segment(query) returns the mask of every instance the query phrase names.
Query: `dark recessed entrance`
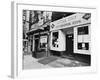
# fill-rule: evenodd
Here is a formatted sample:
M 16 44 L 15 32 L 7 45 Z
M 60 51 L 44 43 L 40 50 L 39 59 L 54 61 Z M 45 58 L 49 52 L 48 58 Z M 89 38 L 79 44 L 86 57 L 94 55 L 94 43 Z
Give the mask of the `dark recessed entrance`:
M 72 55 L 73 53 L 73 34 L 66 34 L 66 55 Z
M 64 55 L 73 55 L 73 53 L 74 47 L 73 49 L 74 45 L 72 44 L 74 44 L 73 40 L 74 42 L 74 31 L 73 27 L 68 28 L 62 29 L 62 30 L 65 35 L 65 46 L 66 44 L 65 49 Z
M 35 52 L 37 52 L 39 48 L 38 47 L 39 43 L 39 39 L 35 39 Z

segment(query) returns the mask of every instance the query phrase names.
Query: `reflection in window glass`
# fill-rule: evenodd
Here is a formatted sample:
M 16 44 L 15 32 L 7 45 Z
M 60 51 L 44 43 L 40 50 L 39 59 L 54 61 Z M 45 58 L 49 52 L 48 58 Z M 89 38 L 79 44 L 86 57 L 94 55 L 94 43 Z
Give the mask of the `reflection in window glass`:
M 83 35 L 88 34 L 88 26 L 83 26 L 85 27 L 79 27 L 78 30 L 78 35 Z
M 78 43 L 78 49 L 83 50 L 89 50 L 89 43 L 83 43 L 85 42 L 81 43 Z

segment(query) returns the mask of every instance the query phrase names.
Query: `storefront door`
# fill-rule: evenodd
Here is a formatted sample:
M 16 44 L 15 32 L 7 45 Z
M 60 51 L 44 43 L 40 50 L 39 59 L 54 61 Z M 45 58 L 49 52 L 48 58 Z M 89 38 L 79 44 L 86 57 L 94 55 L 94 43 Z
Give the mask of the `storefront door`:
M 73 54 L 73 34 L 66 34 L 66 55 L 70 55 Z
M 39 48 L 38 47 L 39 43 L 39 39 L 35 39 L 35 51 L 37 52 Z

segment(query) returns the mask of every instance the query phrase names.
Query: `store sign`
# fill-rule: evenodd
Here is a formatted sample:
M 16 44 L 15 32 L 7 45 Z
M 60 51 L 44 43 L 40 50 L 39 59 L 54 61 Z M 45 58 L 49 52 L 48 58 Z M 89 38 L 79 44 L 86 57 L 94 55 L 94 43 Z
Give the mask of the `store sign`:
M 41 36 L 40 39 L 40 43 L 47 43 L 47 36 Z
M 90 23 L 90 16 L 86 14 L 78 13 L 73 15 L 72 15 L 65 18 L 63 18 L 59 20 L 55 21 L 50 24 L 50 31 L 55 30 L 66 28 L 71 27 L 78 25 L 89 23 Z M 87 19 L 84 19 L 85 18 Z

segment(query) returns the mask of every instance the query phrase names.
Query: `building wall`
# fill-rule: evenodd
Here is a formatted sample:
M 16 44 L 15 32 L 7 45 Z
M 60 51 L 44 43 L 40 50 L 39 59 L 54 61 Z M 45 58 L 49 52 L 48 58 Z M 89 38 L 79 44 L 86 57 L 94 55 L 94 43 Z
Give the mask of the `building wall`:
M 26 25 L 26 31 L 30 30 L 29 29 L 29 23 L 30 11 L 28 9 L 26 12 L 26 22 L 27 20 Z

